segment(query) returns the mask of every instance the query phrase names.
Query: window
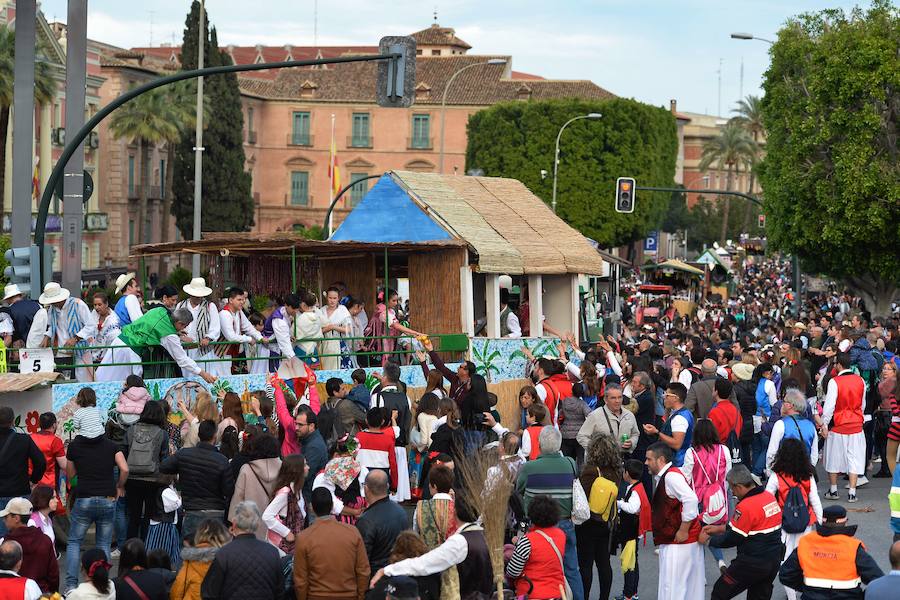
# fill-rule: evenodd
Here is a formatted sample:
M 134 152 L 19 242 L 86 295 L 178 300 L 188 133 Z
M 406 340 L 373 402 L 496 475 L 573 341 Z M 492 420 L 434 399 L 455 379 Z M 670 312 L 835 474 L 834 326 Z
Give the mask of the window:
M 160 183 L 160 198 L 164 200 L 166 193 L 166 163 L 165 159 L 161 159 L 159 163 Z
M 371 147 L 371 143 L 369 133 L 369 121 L 370 117 L 369 113 L 353 113 L 352 118 L 352 128 L 351 147 L 360 147 L 364 148 Z
M 432 49 L 431 51 L 431 55 L 434 56 L 440 56 L 441 54 L 441 50 L 439 49 Z
M 128 178 L 127 182 L 128 190 L 128 194 L 129 198 L 134 197 L 135 195 L 135 157 L 131 154 L 128 159 Z
M 129 219 L 128 226 L 128 240 L 129 246 L 134 245 L 135 233 L 135 222 L 133 219 Z
M 307 146 L 310 145 L 310 112 L 293 112 L 291 140 L 291 145 Z
M 426 149 L 431 148 L 430 131 L 430 115 L 426 114 L 414 114 L 412 124 L 412 136 L 410 146 L 412 148 Z
M 254 114 L 255 112 L 253 107 L 248 107 L 247 112 L 247 139 L 248 143 L 252 144 L 256 144 L 256 133 L 254 127 Z
M 309 181 L 309 173 L 305 171 L 293 171 L 291 174 L 290 204 L 304 206 L 308 205 L 309 201 L 308 185 Z
M 350 180 L 353 184 L 350 193 L 350 206 L 355 207 L 360 202 L 367 192 L 369 180 L 359 181 L 358 180 L 368 177 L 368 173 L 360 172 L 351 173 Z

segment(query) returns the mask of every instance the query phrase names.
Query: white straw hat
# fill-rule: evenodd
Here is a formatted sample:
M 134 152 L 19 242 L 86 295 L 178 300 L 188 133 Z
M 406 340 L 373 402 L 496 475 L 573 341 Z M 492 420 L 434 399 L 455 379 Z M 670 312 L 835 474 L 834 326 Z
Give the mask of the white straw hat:
M 49 305 L 65 301 L 70 296 L 70 292 L 66 289 L 61 287 L 57 282 L 50 282 L 45 285 L 43 293 L 39 296 L 39 303 L 43 305 Z
M 17 284 L 7 284 L 4 289 L 4 294 L 3 301 L 6 301 L 13 297 L 23 295 Z
M 205 279 L 201 277 L 193 278 L 189 284 L 183 286 L 183 291 L 190 296 L 195 297 L 205 297 L 212 294 L 212 289 L 206 286 Z
M 134 272 L 130 272 L 125 274 L 119 275 L 116 280 L 116 284 L 115 293 L 118 294 L 133 280 L 136 278 L 136 274 Z

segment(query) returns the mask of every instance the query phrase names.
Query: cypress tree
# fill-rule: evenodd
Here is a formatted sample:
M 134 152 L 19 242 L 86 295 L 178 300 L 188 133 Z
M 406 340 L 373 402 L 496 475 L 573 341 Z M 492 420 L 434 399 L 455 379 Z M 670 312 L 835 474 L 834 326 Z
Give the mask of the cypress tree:
M 204 92 L 206 108 L 204 127 L 202 230 L 207 231 L 247 231 L 253 224 L 253 205 L 250 174 L 244 171 L 244 154 L 242 145 L 243 119 L 239 89 L 236 74 L 208 76 L 204 81 Z M 186 131 L 176 150 L 173 164 L 174 186 L 174 199 L 171 210 L 181 235 L 190 240 L 193 230 L 194 162 L 195 130 Z M 182 49 L 182 69 L 189 70 L 197 68 L 197 51 L 201 38 L 199 27 L 200 3 L 194 0 L 186 20 Z M 219 50 L 215 28 L 209 34 L 207 13 L 203 32 L 205 67 L 232 63 L 229 55 Z

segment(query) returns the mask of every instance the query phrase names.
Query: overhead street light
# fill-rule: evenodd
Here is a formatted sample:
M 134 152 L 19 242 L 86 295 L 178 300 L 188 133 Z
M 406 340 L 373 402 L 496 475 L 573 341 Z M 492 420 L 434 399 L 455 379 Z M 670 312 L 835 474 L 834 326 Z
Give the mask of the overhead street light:
M 445 125 L 445 118 L 446 102 L 449 89 L 457 76 L 464 71 L 477 66 L 494 65 L 506 65 L 508 60 L 500 58 L 494 58 L 486 61 L 470 64 L 463 67 L 456 71 L 450 78 L 445 86 L 442 97 L 441 108 L 441 123 L 439 147 L 439 163 L 438 170 L 441 175 L 444 171 L 444 147 Z
M 774 44 L 774 41 L 768 39 L 757 37 L 750 33 L 742 32 L 734 32 L 730 34 L 731 39 L 746 40 L 756 40 L 765 42 L 770 44 L 770 45 Z
M 587 119 L 598 119 L 602 118 L 602 114 L 598 113 L 587 113 L 589 114 L 574 117 L 562 125 L 556 138 L 553 169 L 553 178 L 552 199 L 551 206 L 554 213 L 556 213 L 557 199 L 556 201 L 557 191 L 557 181 L 559 158 L 559 149 L 560 139 L 563 132 L 568 125 L 578 120 Z

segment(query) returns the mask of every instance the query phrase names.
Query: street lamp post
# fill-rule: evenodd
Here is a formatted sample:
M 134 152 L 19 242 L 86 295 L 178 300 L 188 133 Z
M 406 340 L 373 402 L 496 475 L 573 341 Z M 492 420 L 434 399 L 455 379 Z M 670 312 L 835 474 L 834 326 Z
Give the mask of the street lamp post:
M 193 215 L 193 241 L 199 241 L 202 236 L 201 222 L 202 214 L 202 171 L 203 133 L 204 77 L 200 76 L 197 81 L 195 147 L 195 169 Z M 201 0 L 198 31 L 198 69 L 204 69 L 204 48 L 206 41 L 204 20 L 205 16 L 205 0 Z M 199 254 L 194 254 L 192 258 L 192 275 L 195 279 L 201 275 L 201 258 Z
M 771 45 L 774 44 L 774 41 L 764 38 L 757 37 L 749 33 L 741 32 L 735 32 L 730 34 L 731 39 L 746 40 L 756 40 L 765 42 Z
M 441 110 L 441 122 L 439 146 L 439 173 L 444 174 L 444 147 L 445 125 L 445 115 L 447 94 L 456 77 L 465 70 L 478 66 L 491 65 L 505 65 L 508 60 L 497 58 L 495 59 L 490 59 L 484 62 L 475 63 L 467 65 L 461 68 L 454 73 L 446 84 L 442 95 Z
M 556 213 L 557 199 L 556 201 L 557 191 L 557 180 L 559 157 L 559 149 L 560 139 L 563 132 L 568 125 L 578 120 L 585 119 L 599 119 L 603 116 L 599 113 L 590 113 L 585 115 L 576 116 L 564 123 L 560 129 L 556 138 L 553 169 L 553 176 L 552 199 L 551 206 L 554 213 Z

